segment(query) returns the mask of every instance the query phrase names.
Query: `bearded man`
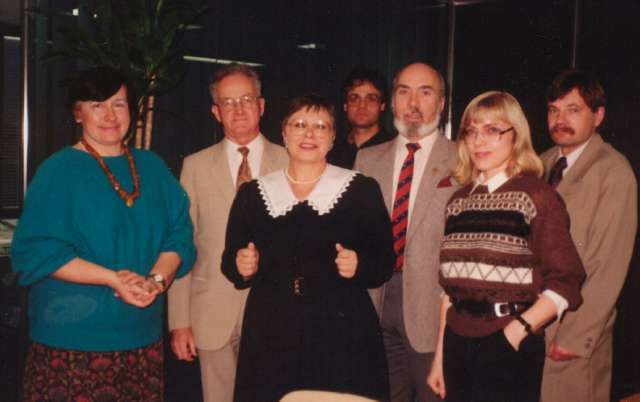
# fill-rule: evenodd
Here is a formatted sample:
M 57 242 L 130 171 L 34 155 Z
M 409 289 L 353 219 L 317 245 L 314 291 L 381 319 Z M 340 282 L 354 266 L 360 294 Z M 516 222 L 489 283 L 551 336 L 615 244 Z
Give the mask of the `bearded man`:
M 382 190 L 392 220 L 396 258 L 393 278 L 380 288 L 369 291 L 380 318 L 388 362 L 391 397 L 392 402 L 438 401 L 437 396 L 426 386 L 426 379 L 436 348 L 441 290 L 438 284 L 440 242 L 444 231 L 444 211 L 446 203 L 458 187 L 448 178 L 457 161 L 456 146 L 444 136 L 439 128 L 440 118 L 445 102 L 445 86 L 443 76 L 428 64 L 414 63 L 401 69 L 393 81 L 392 106 L 395 126 L 399 134 L 395 139 L 359 151 L 354 168 L 377 180 Z

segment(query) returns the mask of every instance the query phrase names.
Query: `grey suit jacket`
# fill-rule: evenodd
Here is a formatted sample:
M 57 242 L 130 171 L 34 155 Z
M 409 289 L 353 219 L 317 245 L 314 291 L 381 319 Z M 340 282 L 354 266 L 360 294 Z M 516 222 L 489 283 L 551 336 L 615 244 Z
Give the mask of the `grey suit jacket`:
M 191 201 L 190 213 L 194 226 L 194 239 L 198 254 L 193 270 L 186 276 L 174 282 L 168 293 L 168 307 L 169 329 L 192 327 L 196 344 L 199 349 L 216 350 L 226 345 L 238 320 L 242 319 L 247 290 L 236 290 L 231 282 L 224 277 L 221 271 L 221 256 L 224 249 L 226 228 L 229 211 L 235 195 L 235 187 L 231 177 L 227 158 L 223 143 L 219 143 L 185 158 L 181 176 L 181 182 Z M 261 175 L 285 167 L 289 159 L 284 148 L 265 140 L 260 171 Z
M 451 173 L 457 162 L 456 145 L 439 133 L 437 138 L 425 167 L 414 205 L 414 210 L 410 212 L 409 229 L 406 240 L 403 273 L 403 310 L 406 333 L 413 349 L 422 353 L 435 351 L 438 332 L 440 297 L 441 289 L 438 283 L 439 259 L 440 246 L 444 230 L 444 213 L 446 205 L 452 194 L 460 187 L 453 185 L 438 188 L 438 184 Z M 394 164 L 397 141 L 391 141 L 359 151 L 354 168 L 377 180 L 381 188 L 388 211 L 392 214 L 393 180 Z M 374 305 L 380 315 L 384 301 L 384 286 L 370 291 Z
M 584 301 L 577 311 L 566 313 L 561 323 L 556 322 L 547 331 L 547 339 L 582 357 L 589 358 L 593 350 L 603 339 L 603 334 L 610 334 L 615 320 L 615 304 L 627 273 L 633 249 L 637 226 L 637 183 L 633 172 L 626 158 L 596 134 L 556 188 L 565 202 L 571 219 L 571 235 L 582 260 L 587 276 L 581 291 Z M 556 146 L 541 155 L 547 174 L 555 162 L 559 151 Z

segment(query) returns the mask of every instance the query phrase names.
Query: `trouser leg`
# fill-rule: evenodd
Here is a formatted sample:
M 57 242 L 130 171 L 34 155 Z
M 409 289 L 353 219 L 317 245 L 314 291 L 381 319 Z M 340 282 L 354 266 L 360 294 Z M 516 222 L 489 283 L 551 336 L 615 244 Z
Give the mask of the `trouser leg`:
M 239 328 L 236 328 L 233 333 L 229 342 L 223 348 L 216 350 L 206 350 L 198 349 L 198 353 L 200 364 L 203 393 L 204 402 L 232 402 L 233 398 L 240 339 L 240 333 Z
M 447 402 L 539 402 L 540 388 L 544 355 L 544 338 L 538 335 L 530 335 L 522 341 L 518 352 L 510 345 L 501 330 L 485 337 L 477 338 L 467 338 L 459 336 L 447 329 L 445 333 L 444 356 L 445 384 L 447 392 Z
M 426 380 L 433 358 L 434 353 L 421 353 L 414 350 L 407 337 L 404 323 L 402 299 L 402 273 L 395 273 L 392 278 L 385 286 L 384 304 L 382 308 L 382 317 L 381 324 L 389 371 L 390 394 L 392 402 L 435 402 L 440 400 L 426 385 Z

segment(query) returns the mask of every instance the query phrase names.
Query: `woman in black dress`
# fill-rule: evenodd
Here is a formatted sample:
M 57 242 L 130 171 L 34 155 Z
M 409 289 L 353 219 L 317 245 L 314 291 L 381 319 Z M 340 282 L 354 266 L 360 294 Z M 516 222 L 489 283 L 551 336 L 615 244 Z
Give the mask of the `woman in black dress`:
M 394 257 L 390 222 L 379 187 L 375 181 L 355 172 L 327 164 L 326 155 L 335 139 L 333 106 L 314 94 L 293 99 L 282 125 L 284 142 L 291 158 L 288 167 L 247 183 L 240 188 L 232 207 L 227 228 L 226 248 L 222 260 L 222 272 L 239 288 L 251 287 L 245 312 L 235 389 L 235 401 L 275 402 L 291 390 L 308 389 L 353 393 L 381 400 L 388 399 L 387 367 L 378 319 L 367 290 L 381 285 L 391 277 Z

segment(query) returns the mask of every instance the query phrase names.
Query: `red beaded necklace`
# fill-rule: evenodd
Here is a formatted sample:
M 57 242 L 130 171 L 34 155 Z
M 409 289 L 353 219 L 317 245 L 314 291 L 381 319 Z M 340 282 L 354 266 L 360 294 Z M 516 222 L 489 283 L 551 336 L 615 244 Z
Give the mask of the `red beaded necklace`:
M 138 198 L 140 194 L 140 189 L 139 178 L 137 173 L 134 159 L 127 145 L 123 145 L 123 149 L 128 161 L 134 188 L 130 194 L 123 190 L 121 184 L 115 177 L 99 154 L 84 138 L 80 138 L 80 141 L 85 148 L 96 160 L 107 177 L 112 186 L 119 196 L 125 203 L 128 207 L 132 207 L 136 198 Z

